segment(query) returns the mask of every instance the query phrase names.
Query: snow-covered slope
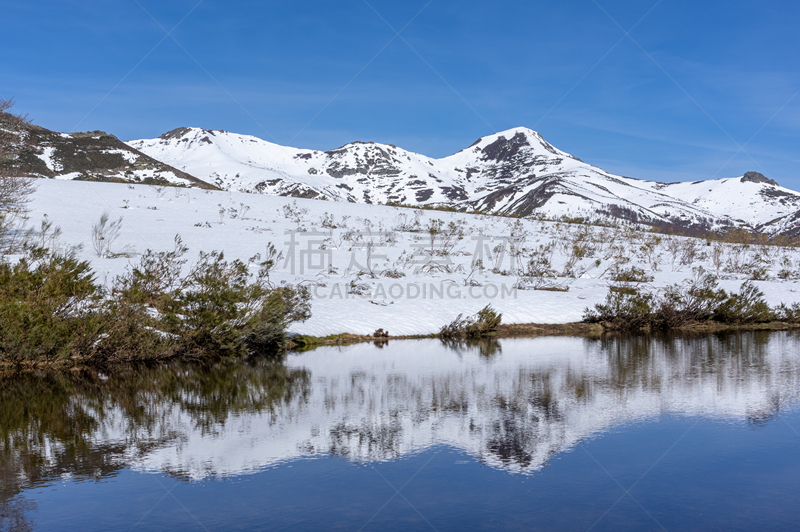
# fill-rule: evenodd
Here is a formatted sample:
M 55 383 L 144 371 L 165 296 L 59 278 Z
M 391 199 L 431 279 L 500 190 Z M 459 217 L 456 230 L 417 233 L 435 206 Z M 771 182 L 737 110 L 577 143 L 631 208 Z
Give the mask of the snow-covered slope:
M 312 288 L 312 319 L 292 325 L 292 332 L 322 336 L 344 332 L 371 334 L 380 327 L 394 335 L 434 333 L 461 313 L 473 314 L 489 304 L 503 314 L 503 323 L 562 323 L 580 321 L 585 308 L 604 301 L 616 267 L 638 267 L 653 277 L 651 288 L 660 288 L 694 276 L 692 268 L 700 266 L 721 276 L 721 288 L 738 292 L 743 281 L 754 277 L 770 305 L 800 303 L 800 247 L 722 245 L 706 246 L 706 240 L 610 228 L 494 216 L 208 190 L 47 179 L 40 182 L 32 198 L 30 218 L 36 227 L 43 218 L 62 229 L 61 244 L 82 245 L 77 257 L 91 261 L 98 279 L 109 283 L 138 259 L 98 257 L 92 245 L 92 226 L 106 211 L 112 221 L 124 217 L 118 237 L 109 243 L 111 253 L 131 248 L 136 252 L 173 250 L 176 233 L 190 248 L 190 258 L 201 251 L 223 250 L 227 259 L 247 260 L 272 245 L 283 255 L 270 279 L 275 283 L 303 284 Z
M 480 138 L 472 146 L 446 158 L 435 159 L 385 144 L 355 142 L 327 152 L 284 147 L 251 136 L 193 128 L 178 128 L 156 139 L 131 141 L 127 144 L 158 160 L 174 166 L 226 190 L 365 203 L 397 203 L 417 205 L 445 205 L 468 211 L 476 210 L 522 216 L 616 218 L 650 224 L 705 229 L 735 227 L 793 234 L 799 232 L 800 195 L 752 171 L 740 178 L 666 184 L 610 174 L 552 146 L 537 133 L 525 128 L 517 128 Z
M 727 215 L 736 221 L 758 229 L 766 228 L 767 232 L 781 232 L 784 219 L 797 213 L 800 208 L 800 194 L 792 190 L 780 186 L 775 182 L 756 172 L 747 172 L 744 176 L 737 178 L 730 178 L 682 183 L 672 183 L 662 186 L 662 191 L 697 207 L 719 215 Z

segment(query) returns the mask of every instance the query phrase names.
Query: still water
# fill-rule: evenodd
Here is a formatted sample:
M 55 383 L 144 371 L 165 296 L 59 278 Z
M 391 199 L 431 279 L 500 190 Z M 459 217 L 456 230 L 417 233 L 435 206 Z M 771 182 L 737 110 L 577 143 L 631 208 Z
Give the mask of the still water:
M 0 379 L 0 530 L 578 530 L 788 530 L 800 527 L 800 333 L 748 333 L 687 337 L 567 338 L 508 339 L 471 345 L 425 340 L 324 348 L 275 360 L 121 368 L 107 375 L 96 371 L 8 376 Z

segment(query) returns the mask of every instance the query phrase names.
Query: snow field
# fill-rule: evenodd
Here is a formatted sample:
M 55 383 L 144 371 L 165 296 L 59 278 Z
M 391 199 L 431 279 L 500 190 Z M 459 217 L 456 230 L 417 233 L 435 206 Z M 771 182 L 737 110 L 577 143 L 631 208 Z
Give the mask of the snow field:
M 222 250 L 227 259 L 265 258 L 269 244 L 283 254 L 271 278 L 274 283 L 307 284 L 312 292 L 312 319 L 293 325 L 291 332 L 320 336 L 339 333 L 371 334 L 380 327 L 395 335 L 434 333 L 461 313 L 472 314 L 489 304 L 503 314 L 503 323 L 562 323 L 580 321 L 585 307 L 604 301 L 610 282 L 610 267 L 626 258 L 631 261 L 619 267 L 637 266 L 653 277 L 652 287 L 662 287 L 692 277 L 692 267 L 701 266 L 722 276 L 721 287 L 735 291 L 757 266 L 769 280 L 755 282 L 771 304 L 800 302 L 800 251 L 793 248 L 716 244 L 710 247 L 702 240 L 588 226 L 490 216 L 229 192 L 137 185 L 37 179 L 38 189 L 31 204 L 30 224 L 37 226 L 44 217 L 61 228 L 63 244 L 83 245 L 78 257 L 91 261 L 100 282 L 109 283 L 137 258 L 99 258 L 91 245 L 92 226 L 106 210 L 112 220 L 123 218 L 121 234 L 110 246 L 112 252 L 130 245 L 138 252 L 171 250 L 176 234 L 190 247 L 189 260 L 202 251 Z M 527 267 L 531 257 L 548 265 L 549 275 L 522 279 L 511 271 Z M 472 266 L 476 258 L 482 259 L 484 270 Z M 575 246 L 583 249 L 582 258 L 576 258 Z M 560 288 L 568 291 L 533 290 L 539 288 Z M 437 232 L 431 246 L 431 227 Z

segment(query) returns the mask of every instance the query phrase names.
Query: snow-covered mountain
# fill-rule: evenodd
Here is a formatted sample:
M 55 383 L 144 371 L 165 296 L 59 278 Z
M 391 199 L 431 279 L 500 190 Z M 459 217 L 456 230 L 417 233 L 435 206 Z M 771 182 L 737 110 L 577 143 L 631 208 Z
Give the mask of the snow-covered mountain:
M 741 177 L 681 183 L 662 183 L 613 175 L 556 148 L 531 129 L 517 128 L 483 137 L 452 156 L 436 159 L 385 144 L 356 142 L 326 152 L 285 147 L 250 136 L 195 128 L 178 128 L 155 139 L 129 141 L 131 147 L 221 188 L 229 190 L 362 203 L 395 203 L 417 205 L 446 205 L 462 210 L 529 216 L 539 214 L 549 218 L 618 218 L 654 225 L 700 229 L 743 228 L 795 235 L 800 232 L 800 193 L 785 188 L 753 171 Z

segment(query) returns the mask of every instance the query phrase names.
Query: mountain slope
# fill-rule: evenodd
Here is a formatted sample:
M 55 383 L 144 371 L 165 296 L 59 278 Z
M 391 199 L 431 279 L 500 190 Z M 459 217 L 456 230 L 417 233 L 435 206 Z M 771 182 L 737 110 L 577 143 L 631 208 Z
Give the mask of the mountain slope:
M 481 211 L 522 216 L 541 215 L 551 218 L 623 219 L 653 225 L 715 230 L 734 227 L 788 234 L 800 233 L 800 195 L 752 171 L 742 177 L 685 183 L 659 183 L 610 174 L 548 144 L 540 134 L 525 128 L 517 128 L 483 137 L 466 149 L 443 159 L 434 159 L 390 145 L 356 142 L 325 152 L 285 147 L 250 136 L 193 128 L 178 128 L 156 139 L 129 141 L 129 145 L 154 158 L 192 173 L 222 189 L 363 203 L 397 203 L 417 205 L 444 205 L 467 211 Z
M 13 131 L 6 131 L 13 157 L 5 161 L 1 170 L 23 176 L 53 178 L 58 179 L 139 183 L 157 185 L 174 185 L 209 189 L 215 188 L 187 173 L 155 159 L 127 145 L 114 136 L 101 131 L 68 134 L 55 132 L 35 125 L 23 124 Z
M 783 187 L 776 182 L 756 172 L 747 172 L 744 176 L 737 178 L 729 178 L 683 183 L 673 183 L 663 186 L 663 191 L 682 200 L 719 215 L 726 214 L 737 222 L 768 233 L 784 233 L 799 230 L 800 226 L 791 223 L 797 216 L 800 209 L 800 193 Z

